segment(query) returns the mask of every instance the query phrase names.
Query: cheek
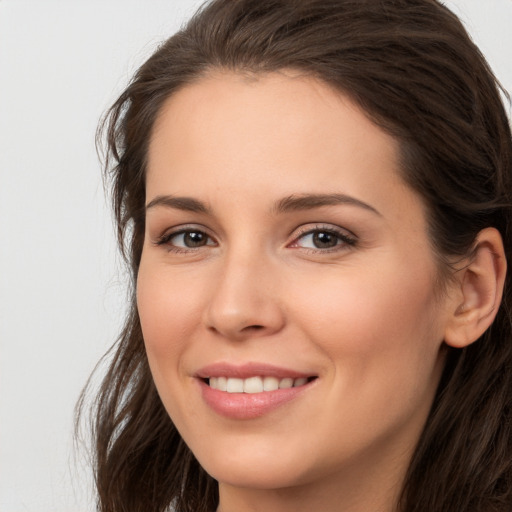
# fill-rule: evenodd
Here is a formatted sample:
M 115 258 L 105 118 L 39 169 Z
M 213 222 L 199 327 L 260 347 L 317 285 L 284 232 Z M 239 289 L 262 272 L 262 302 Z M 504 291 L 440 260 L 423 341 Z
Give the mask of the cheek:
M 307 294 L 296 291 L 290 295 L 296 297 L 295 316 L 316 343 L 333 359 L 352 359 L 355 368 L 376 364 L 375 372 L 381 371 L 378 366 L 385 357 L 387 368 L 401 365 L 406 372 L 406 365 L 424 366 L 427 354 L 433 365 L 442 339 L 442 332 L 438 305 L 433 287 L 433 278 L 428 265 L 420 266 L 422 272 L 416 272 L 417 268 L 408 269 L 395 265 L 388 265 L 384 268 L 376 268 L 359 272 L 351 271 L 332 280 L 327 274 L 322 281 L 316 277 L 313 283 L 303 282 L 301 288 L 309 290 Z
M 399 425 L 416 425 L 416 431 L 424 422 L 436 389 L 442 367 L 439 351 L 442 340 L 441 322 L 437 316 L 438 309 L 430 278 L 417 278 L 387 269 L 387 274 L 368 272 L 358 276 L 347 276 L 336 281 L 344 285 L 319 286 L 309 287 L 310 294 L 297 294 L 295 316 L 310 339 L 330 362 L 332 370 L 328 375 L 329 385 L 325 400 L 340 407 L 322 410 L 321 418 L 324 425 L 343 425 L 347 439 L 377 438 L 384 432 L 392 432 Z M 366 432 L 361 434 L 361 425 L 366 425 Z
M 162 268 L 157 271 L 142 260 L 137 281 L 137 303 L 146 352 L 153 380 L 167 412 L 179 430 L 186 432 L 188 423 L 195 422 L 196 411 L 190 407 L 182 387 L 189 379 L 183 365 L 184 355 L 194 338 L 198 325 L 198 311 L 201 301 L 195 286 L 186 286 L 187 278 L 181 282 Z
M 156 363 L 167 362 L 178 362 L 179 356 L 188 340 L 192 337 L 198 323 L 198 312 L 201 301 L 196 287 L 178 283 L 162 269 L 157 272 L 151 270 L 142 261 L 137 282 L 137 305 L 146 349 L 152 370 L 156 369 Z

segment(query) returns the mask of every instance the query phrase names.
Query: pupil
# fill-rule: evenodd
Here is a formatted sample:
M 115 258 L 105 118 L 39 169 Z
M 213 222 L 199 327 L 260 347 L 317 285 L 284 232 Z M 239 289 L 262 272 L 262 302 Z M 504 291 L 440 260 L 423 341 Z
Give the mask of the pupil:
M 197 247 L 205 245 L 206 241 L 206 238 L 204 234 L 200 232 L 187 232 L 184 237 L 184 241 L 186 246 L 189 247 Z
M 318 248 L 328 248 L 336 246 L 338 241 L 336 236 L 330 233 L 326 232 L 318 232 L 313 235 L 313 239 L 314 245 Z

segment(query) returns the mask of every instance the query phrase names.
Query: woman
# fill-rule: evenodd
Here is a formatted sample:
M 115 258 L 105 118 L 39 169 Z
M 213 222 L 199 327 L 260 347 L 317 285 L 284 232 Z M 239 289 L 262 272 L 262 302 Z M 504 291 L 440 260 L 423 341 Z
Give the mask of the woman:
M 495 77 L 455 16 L 435 0 L 215 0 L 207 4 L 180 32 L 169 39 L 142 67 L 106 117 L 107 159 L 120 243 L 134 276 L 132 307 L 98 400 L 95 425 L 97 486 L 101 511 L 310 511 L 509 511 L 512 506 L 512 382 L 511 285 L 505 268 L 511 256 L 512 144 L 510 129 Z

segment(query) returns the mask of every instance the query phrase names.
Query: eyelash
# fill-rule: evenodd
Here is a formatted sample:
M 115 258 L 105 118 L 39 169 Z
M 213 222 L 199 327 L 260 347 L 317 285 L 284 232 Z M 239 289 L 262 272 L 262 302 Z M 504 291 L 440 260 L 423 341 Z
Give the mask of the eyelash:
M 335 246 L 328 248 L 313 248 L 301 247 L 306 251 L 314 254 L 321 253 L 328 253 L 340 251 L 357 245 L 357 238 L 354 236 L 349 234 L 345 231 L 330 225 L 317 225 L 312 228 L 310 227 L 306 227 L 296 235 L 292 243 L 288 245 L 288 247 L 297 248 L 301 248 L 298 244 L 298 241 L 305 238 L 306 236 L 321 233 L 330 235 L 336 237 L 338 242 Z
M 155 245 L 160 246 L 167 245 L 167 251 L 175 253 L 187 253 L 197 251 L 197 249 L 201 249 L 206 246 L 212 246 L 208 242 L 214 239 L 207 234 L 205 230 L 193 227 L 183 227 L 178 230 L 166 233 L 161 236 L 156 240 Z M 207 237 L 207 242 L 204 246 L 192 247 L 181 247 L 174 245 L 170 243 L 172 239 L 180 235 L 184 235 L 188 233 L 198 233 Z
M 356 237 L 330 225 L 317 225 L 314 227 L 305 228 L 296 235 L 294 239 L 287 247 L 296 248 L 302 248 L 302 250 L 315 254 L 336 252 L 357 245 L 357 241 Z M 155 245 L 160 246 L 167 245 L 167 251 L 180 254 L 194 252 L 208 246 L 217 245 L 214 239 L 204 230 L 192 227 L 183 227 L 176 231 L 168 232 L 161 236 L 155 241 Z M 302 247 L 298 244 L 299 240 L 316 233 L 321 233 L 330 235 L 337 238 L 337 243 L 333 247 L 325 248 L 314 248 Z M 172 239 L 180 235 L 184 235 L 188 233 L 196 233 L 206 236 L 207 240 L 206 244 L 196 247 L 182 247 L 174 245 L 170 243 Z M 211 241 L 215 242 L 213 244 L 209 243 Z

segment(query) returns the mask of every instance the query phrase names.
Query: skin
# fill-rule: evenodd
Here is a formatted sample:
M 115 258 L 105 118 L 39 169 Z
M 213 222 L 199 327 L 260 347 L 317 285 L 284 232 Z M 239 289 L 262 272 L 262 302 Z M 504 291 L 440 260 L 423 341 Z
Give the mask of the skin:
M 321 82 L 289 72 L 253 77 L 218 72 L 180 90 L 167 100 L 154 128 L 149 149 L 147 186 L 147 224 L 137 288 L 138 307 L 150 366 L 159 394 L 174 423 L 202 466 L 220 483 L 220 511 L 299 511 L 390 512 L 394 509 L 410 458 L 428 414 L 443 366 L 443 338 L 455 306 L 451 293 L 440 294 L 437 285 L 438 265 L 428 240 L 424 203 L 400 178 L 397 141 L 377 127 L 347 98 Z M 289 368 L 318 377 L 299 397 L 260 417 L 240 420 L 217 415 L 203 400 L 195 373 L 205 365 L 219 362 L 235 364 L 258 362 Z M 347 202 L 286 210 L 275 208 L 280 200 L 311 194 L 343 194 L 368 206 Z M 202 203 L 207 211 L 190 211 L 182 205 L 156 204 L 161 196 L 186 197 Z M 169 236 L 183 229 L 204 233 L 205 246 L 187 247 L 183 235 Z M 316 246 L 310 230 L 329 231 L 334 247 Z M 354 243 L 347 243 L 335 233 L 350 237 Z

